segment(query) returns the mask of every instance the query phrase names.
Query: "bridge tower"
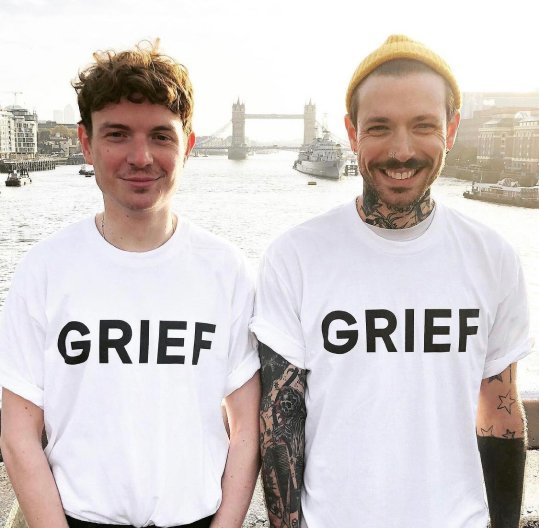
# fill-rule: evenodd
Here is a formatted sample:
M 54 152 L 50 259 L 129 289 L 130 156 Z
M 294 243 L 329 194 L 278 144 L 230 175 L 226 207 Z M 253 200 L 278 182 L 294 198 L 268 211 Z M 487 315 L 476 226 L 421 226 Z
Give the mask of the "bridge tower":
M 316 136 L 316 105 L 309 99 L 309 103 L 304 106 L 304 145 L 310 144 L 314 140 Z
M 239 160 L 247 159 L 247 146 L 245 142 L 245 104 L 240 102 L 239 97 L 237 102 L 232 104 L 232 142 L 231 146 L 228 150 L 228 159 Z

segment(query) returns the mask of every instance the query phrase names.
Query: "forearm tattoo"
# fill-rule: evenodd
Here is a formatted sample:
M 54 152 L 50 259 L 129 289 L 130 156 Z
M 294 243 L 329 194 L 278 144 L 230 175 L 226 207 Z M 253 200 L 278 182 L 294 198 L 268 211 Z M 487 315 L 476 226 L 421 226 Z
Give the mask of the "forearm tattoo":
M 389 229 L 397 229 L 411 227 L 417 224 L 429 216 L 434 207 L 434 202 L 431 197 L 429 188 L 422 197 L 407 207 L 389 209 L 381 200 L 377 192 L 373 189 L 365 185 L 361 207 L 359 208 L 358 212 L 365 222 L 378 227 Z
M 487 378 L 486 383 L 489 391 L 493 391 L 497 388 L 496 397 L 492 400 L 496 400 L 495 413 L 493 408 L 490 416 L 496 416 L 500 419 L 515 415 L 516 420 L 512 420 L 512 427 L 495 428 L 495 423 L 489 422 L 477 426 L 477 435 L 481 437 L 493 437 L 509 439 L 526 438 L 526 423 L 522 405 L 519 399 L 516 384 L 514 381 L 516 365 L 512 364 L 501 373 Z
M 262 476 L 269 519 L 271 528 L 299 528 L 301 520 L 301 490 L 303 482 L 306 408 L 305 403 L 306 371 L 295 367 L 261 342 L 259 348 L 261 367 L 262 395 L 260 417 L 262 468 Z
M 483 381 L 482 390 L 487 391 L 487 408 L 484 413 L 483 423 L 479 423 L 477 434 L 478 446 L 481 458 L 492 528 L 517 528 L 519 523 L 523 486 L 526 452 L 526 426 L 524 414 L 518 397 L 515 379 L 515 365 L 510 365 L 506 370 Z

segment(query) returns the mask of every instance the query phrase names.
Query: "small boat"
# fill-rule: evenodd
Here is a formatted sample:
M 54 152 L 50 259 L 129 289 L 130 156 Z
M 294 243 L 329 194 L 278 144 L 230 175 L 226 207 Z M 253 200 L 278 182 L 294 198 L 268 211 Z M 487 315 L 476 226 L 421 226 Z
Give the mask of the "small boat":
M 28 170 L 24 168 L 20 169 L 20 170 L 16 169 L 12 170 L 9 174 L 5 182 L 6 186 L 15 187 L 20 187 L 31 183 L 32 181 L 29 174 Z
M 520 186 L 518 182 L 509 178 L 505 178 L 494 184 L 485 184 L 472 182 L 471 190 L 463 192 L 464 198 L 501 204 L 521 207 L 534 208 L 539 208 L 539 186 L 524 187 Z
M 79 171 L 79 174 L 88 177 L 93 176 L 96 174 L 92 165 L 82 165 L 82 166 Z

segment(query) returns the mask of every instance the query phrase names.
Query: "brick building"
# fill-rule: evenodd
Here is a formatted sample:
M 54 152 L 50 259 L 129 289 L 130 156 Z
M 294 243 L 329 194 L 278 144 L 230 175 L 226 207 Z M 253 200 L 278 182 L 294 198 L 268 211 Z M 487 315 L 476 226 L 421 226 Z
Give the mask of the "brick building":
M 510 112 L 506 109 L 495 114 L 479 128 L 477 159 L 480 164 L 492 166 L 498 164 L 500 168 L 513 172 L 531 174 L 539 174 L 539 109 L 532 109 Z

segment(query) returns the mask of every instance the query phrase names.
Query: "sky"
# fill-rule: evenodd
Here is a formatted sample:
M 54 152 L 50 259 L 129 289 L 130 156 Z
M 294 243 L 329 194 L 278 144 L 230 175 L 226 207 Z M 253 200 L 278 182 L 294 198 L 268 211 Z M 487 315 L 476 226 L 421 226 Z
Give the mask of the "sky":
M 0 0 L 0 106 L 13 105 L 16 96 L 16 103 L 37 112 L 40 120 L 53 118 L 53 111 L 70 104 L 78 117 L 75 94 L 70 84 L 79 70 L 90 63 L 94 50 L 127 49 L 143 39 L 161 38 L 161 50 L 188 66 L 195 89 L 194 131 L 199 135 L 213 134 L 231 120 L 231 105 L 238 97 L 246 104 L 246 113 L 302 113 L 304 104 L 310 99 L 316 104 L 318 121 L 325 122 L 336 136 L 346 137 L 343 123 L 344 97 L 349 79 L 360 60 L 393 33 L 405 34 L 426 44 L 444 57 L 451 66 L 463 91 L 539 91 L 538 49 L 539 3 L 535 0 L 459 0 L 452 2 L 408 0 L 326 0 L 275 0 L 271 2 L 259 0 L 152 0 Z M 247 121 L 245 134 L 255 140 L 302 138 L 303 121 Z

